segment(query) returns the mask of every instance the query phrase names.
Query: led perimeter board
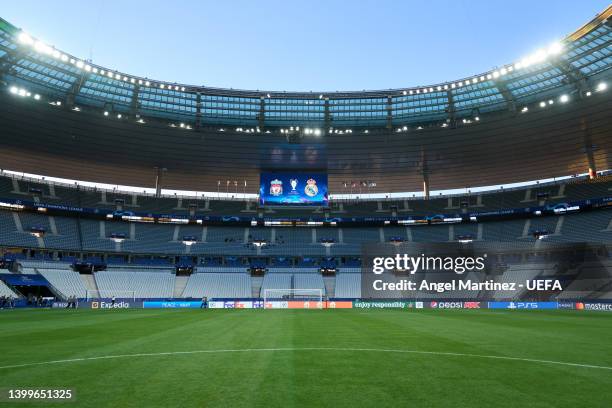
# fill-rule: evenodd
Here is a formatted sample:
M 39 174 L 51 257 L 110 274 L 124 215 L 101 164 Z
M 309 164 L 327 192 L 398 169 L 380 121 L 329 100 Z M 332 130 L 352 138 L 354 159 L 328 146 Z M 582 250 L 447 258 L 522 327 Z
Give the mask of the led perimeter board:
M 309 173 L 305 172 L 279 173 L 260 173 L 260 193 L 259 197 L 260 205 L 265 206 L 328 206 L 328 191 L 327 174 L 319 172 Z

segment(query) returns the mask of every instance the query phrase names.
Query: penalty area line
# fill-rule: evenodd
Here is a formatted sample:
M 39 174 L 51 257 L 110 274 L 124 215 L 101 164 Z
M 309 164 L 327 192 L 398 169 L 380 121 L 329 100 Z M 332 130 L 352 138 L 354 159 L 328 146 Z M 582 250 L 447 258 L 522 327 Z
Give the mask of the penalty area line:
M 306 352 L 311 351 L 334 352 L 357 352 L 411 354 L 421 355 L 442 356 L 488 359 L 555 365 L 606 370 L 612 370 L 612 367 L 550 360 L 504 356 L 473 354 L 465 353 L 392 349 L 362 348 L 308 347 L 301 348 L 258 348 L 236 349 L 222 349 L 179 351 L 151 353 L 144 353 L 124 354 L 100 356 L 55 360 L 0 366 L 0 370 L 30 367 L 44 365 L 49 365 L 104 360 L 129 358 L 153 357 L 183 355 L 206 354 L 241 353 L 254 352 Z

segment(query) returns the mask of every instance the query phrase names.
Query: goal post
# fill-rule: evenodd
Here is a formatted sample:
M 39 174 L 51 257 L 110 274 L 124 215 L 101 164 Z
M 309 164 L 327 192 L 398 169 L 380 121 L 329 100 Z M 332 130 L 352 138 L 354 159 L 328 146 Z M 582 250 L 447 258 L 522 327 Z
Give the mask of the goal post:
M 274 304 L 284 305 L 284 302 L 303 302 L 301 309 L 302 308 L 324 309 L 324 300 L 323 289 L 319 288 L 316 289 L 264 289 L 263 294 L 263 298 L 264 308 L 275 308 Z M 278 306 L 278 308 L 286 308 L 290 306 Z
M 86 301 L 97 299 L 109 299 L 113 297 L 124 299 L 132 299 L 134 302 L 136 299 L 136 291 L 130 290 L 86 290 Z

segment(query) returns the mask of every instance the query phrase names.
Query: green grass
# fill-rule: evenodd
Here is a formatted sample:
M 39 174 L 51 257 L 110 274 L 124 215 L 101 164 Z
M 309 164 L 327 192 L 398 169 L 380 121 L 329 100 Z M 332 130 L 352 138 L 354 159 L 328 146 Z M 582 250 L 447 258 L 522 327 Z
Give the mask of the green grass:
M 70 388 L 75 390 L 76 401 L 54 405 L 86 407 L 283 407 L 306 406 L 351 407 L 608 407 L 612 406 L 612 370 L 523 361 L 449 355 L 337 350 L 282 350 L 268 351 L 180 354 L 114 358 L 0 369 L 0 388 Z M 206 310 L 77 310 L 0 310 L 0 366 L 99 356 L 202 350 L 297 348 L 356 348 L 428 351 L 516 357 L 612 367 L 612 313 L 570 311 L 404 310 Z M 17 407 L 49 405 L 44 403 L 16 403 Z

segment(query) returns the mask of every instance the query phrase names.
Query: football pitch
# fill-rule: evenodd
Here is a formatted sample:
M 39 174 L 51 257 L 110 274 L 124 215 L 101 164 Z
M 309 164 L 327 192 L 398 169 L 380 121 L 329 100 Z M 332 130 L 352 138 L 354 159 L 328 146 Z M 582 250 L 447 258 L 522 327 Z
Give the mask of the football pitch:
M 465 310 L 146 310 L 0 310 L 0 388 L 3 393 L 0 406 L 151 407 L 299 407 L 303 406 L 346 407 L 612 407 L 612 314 L 606 312 Z M 75 400 L 62 402 L 9 402 L 6 395 L 9 389 L 72 389 Z

